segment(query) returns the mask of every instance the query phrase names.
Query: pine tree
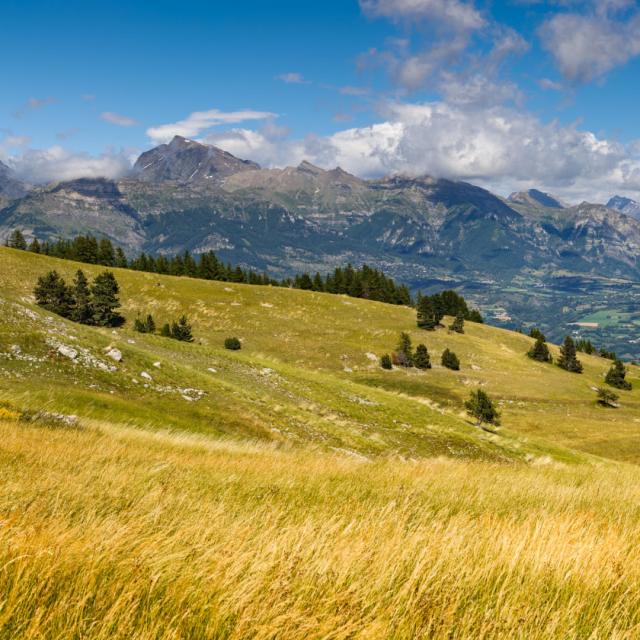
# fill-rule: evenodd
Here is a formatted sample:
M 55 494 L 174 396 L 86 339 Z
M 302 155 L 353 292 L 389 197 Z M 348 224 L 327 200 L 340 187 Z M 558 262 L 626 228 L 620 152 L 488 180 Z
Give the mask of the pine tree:
M 552 362 L 552 357 L 550 353 L 547 345 L 544 338 L 544 335 L 538 332 L 538 336 L 534 344 L 531 348 L 527 353 L 530 358 L 540 362 Z
M 560 349 L 560 357 L 558 360 L 558 366 L 567 371 L 575 373 L 582 373 L 582 365 L 576 356 L 576 351 L 575 344 L 571 336 L 566 336 L 563 346 Z
M 383 369 L 387 370 L 391 370 L 393 365 L 392 366 L 392 361 L 390 356 L 388 355 L 390 354 L 385 354 L 381 357 L 380 361 L 380 365 Z
M 424 296 L 420 298 L 417 307 L 417 326 L 422 329 L 431 330 L 435 329 L 438 325 L 442 317 L 438 308 L 438 306 L 430 296 Z
M 20 230 L 16 229 L 10 234 L 7 244 L 8 247 L 21 250 L 27 250 L 27 243 L 23 234 Z
M 32 242 L 29 245 L 28 250 L 33 253 L 39 254 L 43 251 L 42 250 L 41 246 L 37 238 L 33 238 Z
M 193 342 L 192 329 L 185 314 L 177 322 L 173 322 L 171 328 L 171 337 L 177 340 L 187 342 Z
M 108 270 L 97 275 L 91 287 L 91 303 L 93 311 L 93 323 L 99 326 L 119 326 L 124 320 L 116 310 L 120 305 L 118 297 L 119 287 L 117 282 L 113 273 Z
M 417 345 L 415 353 L 413 357 L 413 363 L 416 368 L 424 370 L 431 369 L 432 367 L 427 347 L 423 344 Z
M 109 239 L 104 238 L 100 240 L 98 247 L 97 262 L 102 265 L 111 267 L 115 266 L 116 259 L 112 243 Z
M 625 365 L 620 360 L 616 360 L 607 373 L 604 381 L 609 385 L 616 388 L 626 390 L 630 390 L 633 386 L 625 379 L 626 375 Z
M 115 262 L 114 266 L 121 268 L 128 268 L 128 262 L 126 257 L 121 247 L 117 247 L 115 251 Z
M 455 353 L 446 348 L 442 355 L 441 362 L 442 366 L 452 370 L 460 370 L 460 363 L 458 358 Z
M 74 279 L 72 291 L 73 300 L 70 317 L 73 321 L 84 324 L 90 324 L 93 319 L 93 311 L 91 299 L 91 294 L 87 278 L 82 270 L 78 270 Z
M 148 314 L 144 322 L 145 322 L 145 326 L 147 334 L 148 333 L 154 333 L 156 329 L 156 325 L 152 315 Z
M 500 415 L 494 403 L 482 389 L 472 391 L 469 400 L 464 403 L 468 414 L 476 420 L 476 425 L 480 426 L 484 423 L 492 424 L 498 426 L 500 423 Z
M 484 321 L 480 311 L 477 309 L 472 309 L 469 313 L 466 319 L 467 320 L 473 322 L 482 324 Z
M 34 292 L 36 303 L 51 312 L 64 317 L 69 317 L 73 301 L 71 293 L 64 280 L 56 271 L 50 271 L 44 276 L 39 277 Z
M 449 327 L 450 331 L 462 334 L 464 333 L 464 317 L 462 314 L 458 314 L 454 320 L 454 321 Z
M 402 332 L 400 335 L 400 339 L 395 353 L 397 362 L 400 366 L 409 367 L 413 366 L 412 344 L 411 339 L 408 333 Z
M 542 341 L 542 342 L 546 342 L 546 336 L 540 330 L 540 329 L 534 327 L 530 330 L 529 335 L 530 337 L 536 339 L 537 341 L 540 337 Z

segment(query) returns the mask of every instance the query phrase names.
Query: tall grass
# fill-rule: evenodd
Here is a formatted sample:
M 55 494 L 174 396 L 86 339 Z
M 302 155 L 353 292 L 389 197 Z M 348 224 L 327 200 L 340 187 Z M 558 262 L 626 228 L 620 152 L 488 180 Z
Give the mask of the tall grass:
M 82 431 L 53 430 L 0 422 L 0 637 L 128 639 L 169 638 L 529 638 L 637 638 L 640 634 L 640 553 L 640 486 L 636 467 L 605 465 L 577 467 L 506 465 L 436 459 L 417 462 L 394 460 L 369 461 L 341 456 L 123 429 L 104 424 Z

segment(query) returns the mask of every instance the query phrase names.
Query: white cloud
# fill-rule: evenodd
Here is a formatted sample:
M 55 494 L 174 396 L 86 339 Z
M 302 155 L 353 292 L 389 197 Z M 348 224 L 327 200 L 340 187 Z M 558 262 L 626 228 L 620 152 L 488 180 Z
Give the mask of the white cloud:
M 103 112 L 99 115 L 101 119 L 109 123 L 119 126 L 125 127 L 129 127 L 134 126 L 140 123 L 136 120 L 127 116 L 113 112 Z
M 118 178 L 127 172 L 131 166 L 130 157 L 123 152 L 106 152 L 96 157 L 85 153 L 73 153 L 57 145 L 46 149 L 28 150 L 18 157 L 8 157 L 8 162 L 15 171 L 18 177 L 31 183 L 44 183 L 54 181 L 69 180 L 82 177 L 95 177 Z
M 543 90 L 562 91 L 564 87 L 561 83 L 552 80 L 548 78 L 541 78 L 538 82 L 538 84 Z
M 287 84 L 308 84 L 308 81 L 304 79 L 303 75 L 299 73 L 295 72 L 289 72 L 277 76 L 276 79 L 277 79 Z
M 609 18 L 605 8 L 600 7 L 595 13 L 586 15 L 574 13 L 557 14 L 544 23 L 539 31 L 544 48 L 552 54 L 561 73 L 571 82 L 584 83 L 599 78 L 612 69 L 640 54 L 640 12 L 625 20 Z
M 485 25 L 485 21 L 472 2 L 465 2 L 458 0 L 360 0 L 360 6 L 365 13 L 374 17 L 385 17 L 395 20 L 437 20 L 447 24 L 457 29 L 468 30 L 479 29 Z
M 264 120 L 274 118 L 278 115 L 268 112 L 249 110 L 244 110 L 232 112 L 223 112 L 217 109 L 192 113 L 186 118 L 180 121 L 149 128 L 146 132 L 153 142 L 157 144 L 168 142 L 176 135 L 191 138 L 216 126 L 234 124 L 252 120 Z
M 27 114 L 28 112 L 41 109 L 45 107 L 56 103 L 57 101 L 54 97 L 37 98 L 31 97 L 14 113 L 14 117 L 20 118 Z
M 470 181 L 506 194 L 514 190 L 538 187 L 573 201 L 603 201 L 615 192 L 629 193 L 637 198 L 640 193 L 640 155 L 638 149 L 607 140 L 573 126 L 562 126 L 555 122 L 544 123 L 524 110 L 500 106 L 458 105 L 435 102 L 425 104 L 395 103 L 387 105 L 383 113 L 384 121 L 367 127 L 346 129 L 330 136 L 288 140 L 274 140 L 259 132 L 246 129 L 236 129 L 207 137 L 206 141 L 221 147 L 237 156 L 254 160 L 265 166 L 295 165 L 304 159 L 326 168 L 339 166 L 359 176 L 374 177 L 397 173 L 415 176 L 424 174 Z

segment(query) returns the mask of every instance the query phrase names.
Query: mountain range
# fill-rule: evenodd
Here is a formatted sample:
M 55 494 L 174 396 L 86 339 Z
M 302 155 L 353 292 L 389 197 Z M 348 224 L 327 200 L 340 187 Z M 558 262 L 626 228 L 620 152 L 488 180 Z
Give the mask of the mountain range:
M 537 190 L 515 193 L 505 199 L 472 184 L 430 177 L 393 176 L 367 181 L 338 168 L 326 171 L 307 162 L 282 169 L 265 169 L 217 148 L 177 136 L 171 142 L 142 153 L 129 174 L 118 180 L 88 178 L 37 186 L 22 184 L 5 165 L 0 165 L 0 238 L 17 227 L 40 239 L 88 233 L 108 237 L 131 253 L 165 253 L 215 251 L 224 259 L 278 276 L 304 271 L 327 271 L 337 265 L 369 263 L 414 287 L 425 291 L 442 286 L 459 286 L 470 292 L 485 291 L 485 305 L 496 307 L 496 317 L 513 322 L 526 321 L 540 310 L 521 299 L 529 288 L 547 289 L 555 304 L 569 282 L 574 293 L 586 282 L 640 281 L 640 205 L 626 198 L 614 197 L 606 205 L 583 203 L 572 207 L 553 196 Z M 510 289 L 518 289 L 509 299 Z

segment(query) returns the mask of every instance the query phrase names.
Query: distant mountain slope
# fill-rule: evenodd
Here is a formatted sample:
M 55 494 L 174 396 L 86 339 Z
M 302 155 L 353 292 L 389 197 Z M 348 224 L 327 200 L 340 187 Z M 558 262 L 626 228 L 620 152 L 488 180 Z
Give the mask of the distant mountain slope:
M 512 193 L 507 200 L 515 204 L 528 205 L 535 207 L 541 207 L 555 209 L 563 209 L 567 207 L 556 197 L 535 189 L 532 189 L 525 192 L 518 192 Z
M 28 188 L 25 184 L 16 178 L 14 172 L 7 165 L 0 161 L 0 206 L 2 206 L 2 202 L 6 202 L 10 200 L 22 197 L 27 192 Z
M 155 182 L 171 180 L 181 182 L 192 182 L 211 179 L 217 179 L 240 171 L 259 169 L 258 165 L 249 161 L 241 160 L 222 150 L 212 146 L 203 145 L 176 135 L 170 143 L 161 145 L 142 154 L 135 163 L 132 172 L 133 177 L 140 180 Z
M 608 202 L 606 206 L 619 212 L 634 218 L 640 221 L 640 203 L 628 198 L 619 196 L 613 196 Z

